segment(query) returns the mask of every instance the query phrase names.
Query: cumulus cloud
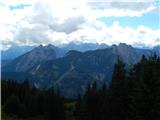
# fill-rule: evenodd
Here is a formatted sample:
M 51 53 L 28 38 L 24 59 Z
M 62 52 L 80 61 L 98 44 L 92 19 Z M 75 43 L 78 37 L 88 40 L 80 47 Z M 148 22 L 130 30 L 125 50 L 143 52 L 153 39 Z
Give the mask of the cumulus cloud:
M 110 45 L 113 44 L 125 43 L 130 44 L 137 47 L 143 47 L 141 46 L 136 43 L 140 43 L 146 46 L 152 47 L 158 44 L 160 44 L 159 38 L 160 32 L 160 30 L 152 30 L 152 29 L 142 25 L 139 26 L 135 29 L 128 27 L 122 27 L 118 21 L 114 22 L 112 26 L 109 27 L 99 21 L 95 21 L 96 26 L 85 25 L 83 28 L 84 29 L 79 30 L 77 35 L 76 36 L 83 36 L 87 41 L 92 42 L 90 41 L 97 43 L 95 42 L 102 43 L 106 43 Z M 97 29 L 97 27 L 99 28 L 101 29 Z
M 117 17 L 122 16 L 131 16 L 129 17 L 138 16 L 142 16 L 142 15 L 152 11 L 157 11 L 158 8 L 155 4 L 153 0 L 149 0 L 146 2 L 143 0 L 135 0 L 134 2 L 130 0 L 120 0 L 122 1 L 114 0 L 103 0 L 100 2 L 96 0 L 42 0 L 18 0 L 8 1 L 0 0 L 0 10 L 4 12 L 0 12 L 0 40 L 2 45 L 1 48 L 5 48 L 10 46 L 14 44 L 23 45 L 27 44 L 28 45 L 46 44 L 51 43 L 57 45 L 73 41 L 84 42 L 100 43 L 113 44 L 123 42 L 130 44 L 139 46 L 142 44 L 148 46 L 152 46 L 160 43 L 159 36 L 160 30 L 154 30 L 145 26 L 140 25 L 135 29 L 128 27 L 122 27 L 118 21 L 115 21 L 112 26 L 108 26 L 103 22 L 98 20 L 99 17 L 104 17 L 113 16 Z M 25 4 L 30 5 L 22 9 L 17 9 L 11 10 L 9 6 L 15 6 L 18 4 Z
M 134 1 L 126 2 L 114 1 L 110 3 L 111 7 L 116 8 L 123 9 L 127 9 L 136 11 L 140 12 L 139 11 L 148 9 L 153 8 L 151 9 L 157 8 L 154 6 L 154 2 L 152 1 L 146 1 L 148 2 L 144 1 L 146 2 L 143 1 L 139 2 L 141 1 L 138 2 Z
M 142 16 L 142 15 L 152 11 L 156 11 L 158 10 L 158 6 L 156 6 L 156 4 L 155 0 L 133 0 L 135 1 L 131 0 L 101 0 L 103 1 L 96 0 L 92 0 L 87 4 L 90 6 L 91 10 L 95 11 L 95 14 L 92 12 L 90 13 L 94 14 L 94 16 L 98 17 L 107 16 L 132 16 L 130 17 L 138 16 Z
M 72 33 L 74 31 L 78 30 L 80 25 L 84 23 L 85 22 L 85 18 L 81 16 L 77 16 L 79 17 L 74 17 L 66 19 L 65 22 L 64 22 L 60 24 L 54 24 L 54 22 L 51 26 L 50 24 L 50 28 L 54 31 L 59 32 L 65 32 L 67 34 Z

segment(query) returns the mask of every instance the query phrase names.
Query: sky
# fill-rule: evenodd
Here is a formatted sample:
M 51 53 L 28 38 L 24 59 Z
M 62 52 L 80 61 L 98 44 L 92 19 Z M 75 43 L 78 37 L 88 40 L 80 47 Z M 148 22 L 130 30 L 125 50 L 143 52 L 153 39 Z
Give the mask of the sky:
M 105 43 L 109 45 L 123 43 L 129 44 L 136 47 L 152 47 L 160 44 L 160 0 L 0 0 L 0 38 L 1 44 L 0 49 L 5 49 L 11 46 L 16 45 L 40 45 L 53 44 L 57 46 L 63 44 L 71 42 L 80 43 Z

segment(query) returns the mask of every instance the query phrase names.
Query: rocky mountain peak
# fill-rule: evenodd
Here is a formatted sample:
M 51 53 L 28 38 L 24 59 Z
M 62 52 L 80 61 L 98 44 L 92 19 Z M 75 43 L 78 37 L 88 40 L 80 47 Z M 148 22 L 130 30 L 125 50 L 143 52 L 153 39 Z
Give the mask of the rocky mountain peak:
M 130 48 L 131 46 L 132 45 L 128 45 L 125 43 L 121 43 L 117 46 L 120 47 L 126 48 L 124 47 Z

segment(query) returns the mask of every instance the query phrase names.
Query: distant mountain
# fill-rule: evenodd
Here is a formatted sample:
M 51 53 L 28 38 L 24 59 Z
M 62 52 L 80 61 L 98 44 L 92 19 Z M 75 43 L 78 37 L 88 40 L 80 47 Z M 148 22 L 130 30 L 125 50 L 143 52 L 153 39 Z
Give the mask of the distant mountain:
M 81 43 L 77 44 L 72 42 L 68 44 L 64 44 L 59 47 L 57 47 L 51 44 L 47 45 L 45 49 L 48 47 L 49 48 L 51 48 L 55 50 L 56 58 L 64 57 L 67 52 L 71 50 L 83 51 L 84 53 L 84 51 L 93 50 L 106 48 L 109 46 L 105 44 L 101 44 L 87 43 Z M 1 60 L 1 65 L 2 67 L 6 65 L 7 64 L 8 64 L 14 59 L 30 51 L 35 48 L 38 48 L 35 46 L 13 46 L 11 47 L 7 50 L 6 51 L 2 51 Z
M 98 44 L 94 43 L 78 43 L 70 42 L 69 44 L 65 44 L 58 46 L 61 48 L 67 51 L 72 50 L 74 50 L 84 52 L 89 50 L 93 50 L 100 49 L 108 48 L 109 46 L 105 44 L 100 44 L 96 43 Z
M 85 51 L 92 50 L 107 48 L 109 46 L 105 44 L 101 44 L 87 43 L 77 43 L 79 44 L 75 43 L 71 42 L 71 43 L 61 45 L 57 47 L 55 45 L 55 49 L 57 58 L 62 57 L 70 50 L 75 50 L 83 52 Z M 15 46 L 11 46 L 9 49 L 1 51 L 1 60 L 4 60 L 4 62 L 6 61 L 15 59 L 15 58 L 20 56 L 30 51 L 37 46 L 23 46 L 13 45 Z
M 61 93 L 66 96 L 69 97 L 76 97 L 78 93 L 83 94 L 87 85 L 92 82 L 96 80 L 99 85 L 102 85 L 104 82 L 109 83 L 111 82 L 111 78 L 114 66 L 114 65 L 117 61 L 118 58 L 123 60 L 127 65 L 132 65 L 138 62 L 143 54 L 147 55 L 147 56 L 151 54 L 153 52 L 150 50 L 140 49 L 136 49 L 131 46 L 122 43 L 117 46 L 118 45 L 113 45 L 110 47 L 104 49 L 100 49 L 89 51 L 83 52 L 72 50 L 66 53 L 67 54 L 63 57 L 57 58 L 56 53 L 57 47 L 51 45 L 45 46 L 40 46 L 25 54 L 17 58 L 5 67 L 2 67 L 2 78 L 6 78 L 7 74 L 6 72 L 8 72 L 15 77 L 12 72 L 17 72 L 21 73 L 26 72 L 31 80 L 32 84 L 34 84 L 39 87 L 43 87 L 44 88 L 54 86 L 56 89 L 56 87 L 60 88 Z
M 14 59 L 19 56 L 25 53 L 30 51 L 34 48 L 36 47 L 34 46 L 19 46 L 15 45 L 17 46 L 13 46 L 6 50 L 7 51 L 2 51 L 1 54 L 1 60 L 10 60 Z
M 44 62 L 48 60 L 51 60 L 56 59 L 56 53 L 55 49 L 57 49 L 56 47 L 52 45 L 44 46 L 41 45 L 28 52 L 18 57 L 6 65 L 2 67 L 3 72 L 4 71 L 11 72 L 25 72 L 29 69 L 33 67 L 34 65 L 39 64 L 42 62 Z

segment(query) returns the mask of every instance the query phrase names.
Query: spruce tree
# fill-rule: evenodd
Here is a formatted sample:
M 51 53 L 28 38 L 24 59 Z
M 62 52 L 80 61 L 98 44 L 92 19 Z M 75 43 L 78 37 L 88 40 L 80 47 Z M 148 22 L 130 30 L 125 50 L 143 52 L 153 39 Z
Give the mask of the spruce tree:
M 64 120 L 65 118 L 65 108 L 63 102 L 63 100 L 59 97 L 61 96 L 57 96 L 54 92 L 54 90 L 55 89 L 51 88 L 46 92 L 45 101 L 45 114 L 48 120 Z
M 128 89 L 127 85 L 128 86 L 126 78 L 125 64 L 120 60 L 119 59 L 116 65 L 115 63 L 115 65 L 112 78 L 112 82 L 108 92 L 108 96 L 106 100 L 105 111 L 106 111 L 106 118 L 108 118 L 110 120 L 125 120 L 127 115 L 128 104 L 129 100 L 128 93 Z

